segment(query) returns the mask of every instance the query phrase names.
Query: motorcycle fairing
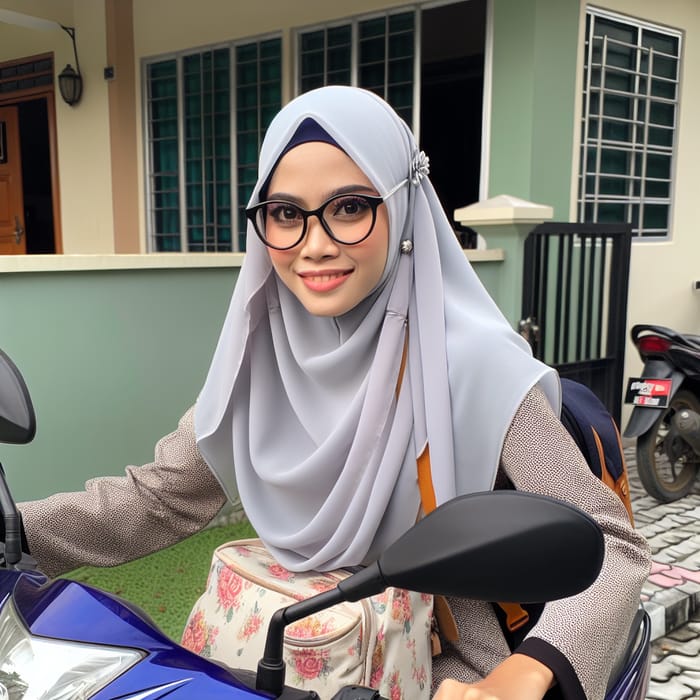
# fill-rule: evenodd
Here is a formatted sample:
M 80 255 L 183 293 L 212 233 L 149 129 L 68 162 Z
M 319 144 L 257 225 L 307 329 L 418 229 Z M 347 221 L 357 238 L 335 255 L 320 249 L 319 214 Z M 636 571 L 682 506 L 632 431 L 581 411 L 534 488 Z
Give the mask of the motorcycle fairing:
M 145 658 L 93 696 L 92 700 L 155 700 L 159 698 L 210 698 L 214 700 L 248 700 L 270 697 L 252 689 L 236 678 L 226 668 L 181 648 L 147 622 L 124 602 L 111 595 L 77 582 L 61 579 L 50 581 L 43 577 L 5 570 L 0 573 L 0 591 L 6 591 L 11 595 L 17 611 L 33 635 L 62 640 L 139 649 L 146 653 Z M 310 698 L 306 693 L 292 693 L 297 698 Z

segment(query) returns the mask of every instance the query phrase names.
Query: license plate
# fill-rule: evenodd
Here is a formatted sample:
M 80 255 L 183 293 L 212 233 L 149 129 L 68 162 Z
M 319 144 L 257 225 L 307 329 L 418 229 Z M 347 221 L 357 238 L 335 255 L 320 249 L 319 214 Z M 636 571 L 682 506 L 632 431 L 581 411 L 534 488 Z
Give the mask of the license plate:
M 660 408 L 667 407 L 672 389 L 672 379 L 638 378 L 630 378 L 628 382 L 625 400 L 626 403 L 641 407 Z

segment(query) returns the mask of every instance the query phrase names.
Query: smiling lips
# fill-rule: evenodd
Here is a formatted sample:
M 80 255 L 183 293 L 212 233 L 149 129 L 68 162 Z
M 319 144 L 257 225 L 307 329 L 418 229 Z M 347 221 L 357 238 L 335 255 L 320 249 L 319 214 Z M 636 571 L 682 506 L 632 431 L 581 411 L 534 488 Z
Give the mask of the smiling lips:
M 333 290 L 342 285 L 352 272 L 352 270 L 329 270 L 324 272 L 319 271 L 305 272 L 299 273 L 300 278 L 306 287 L 310 290 L 316 292 L 328 292 Z

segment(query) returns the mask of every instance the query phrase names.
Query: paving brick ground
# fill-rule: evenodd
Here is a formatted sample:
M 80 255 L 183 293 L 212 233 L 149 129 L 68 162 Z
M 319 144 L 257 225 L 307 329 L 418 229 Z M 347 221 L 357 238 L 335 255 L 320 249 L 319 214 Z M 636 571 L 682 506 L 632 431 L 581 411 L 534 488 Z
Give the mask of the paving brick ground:
M 652 619 L 652 671 L 647 700 L 683 700 L 700 697 L 700 480 L 690 495 L 671 504 L 661 504 L 647 495 L 637 477 L 634 447 L 630 446 L 625 449 L 628 463 L 633 506 L 637 528 L 647 537 L 651 547 L 654 563 L 651 574 L 643 590 L 644 604 Z

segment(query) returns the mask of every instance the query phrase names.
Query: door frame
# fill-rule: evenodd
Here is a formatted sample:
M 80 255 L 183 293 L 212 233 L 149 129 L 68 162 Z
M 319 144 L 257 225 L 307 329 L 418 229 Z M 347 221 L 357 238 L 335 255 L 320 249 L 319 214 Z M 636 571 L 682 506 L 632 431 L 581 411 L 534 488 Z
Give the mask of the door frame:
M 22 102 L 44 98 L 46 98 L 49 142 L 49 152 L 54 236 L 54 249 L 56 254 L 63 254 L 61 220 L 60 193 L 58 166 L 58 154 L 54 79 L 50 85 L 30 88 L 0 94 L 0 106 L 16 105 Z M 0 62 L 0 69 L 3 69 L 32 61 L 50 59 L 52 64 L 52 77 L 55 73 L 55 65 L 53 53 L 21 57 L 8 61 Z

